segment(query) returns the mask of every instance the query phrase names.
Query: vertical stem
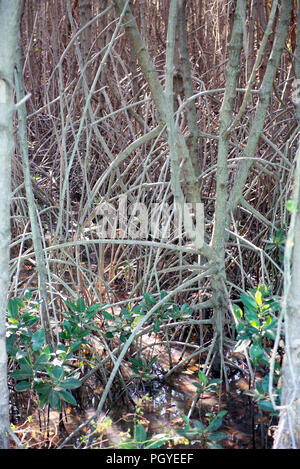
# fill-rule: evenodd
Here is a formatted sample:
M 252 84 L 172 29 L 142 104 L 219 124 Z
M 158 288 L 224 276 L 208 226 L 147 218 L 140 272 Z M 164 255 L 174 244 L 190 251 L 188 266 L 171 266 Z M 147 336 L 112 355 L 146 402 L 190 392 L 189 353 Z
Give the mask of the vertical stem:
M 194 95 L 193 86 L 189 56 L 189 51 L 187 33 L 187 29 L 186 6 L 187 0 L 179 0 L 178 21 L 179 36 L 180 66 L 180 70 L 183 76 L 183 85 L 186 102 L 187 100 Z M 189 133 L 187 140 L 187 144 L 193 167 L 196 177 L 200 176 L 200 168 L 198 156 L 198 147 L 197 149 L 198 136 L 197 115 L 196 110 L 195 99 L 188 102 L 186 108 Z
M 81 34 L 82 56 L 84 65 L 87 63 L 91 45 L 92 41 L 91 30 L 91 26 L 84 28 Z M 91 20 L 92 16 L 92 4 L 91 0 L 79 0 L 80 19 L 81 27 L 82 28 Z M 88 89 L 89 89 L 92 83 L 91 74 L 91 70 L 88 65 L 84 73 Z
M 218 339 L 216 344 L 219 350 L 217 357 L 222 361 L 223 354 L 222 350 L 223 322 L 227 309 L 227 303 L 224 288 L 224 283 L 226 279 L 225 268 L 225 246 L 226 234 L 225 229 L 227 222 L 228 184 L 228 156 L 229 138 L 226 130 L 232 120 L 234 105 L 236 97 L 236 93 L 237 83 L 240 71 L 240 60 L 242 48 L 243 30 L 243 16 L 242 14 L 245 0 L 238 0 L 236 8 L 229 51 L 229 58 L 226 70 L 226 86 L 224 98 L 220 113 L 220 127 L 218 151 L 217 161 L 216 184 L 216 198 L 214 224 L 212 244 L 218 257 L 217 261 L 218 265 L 217 274 L 213 276 L 212 281 L 213 299 L 214 303 L 215 327 Z M 222 372 L 222 365 L 220 362 Z
M 230 195 L 228 210 L 235 210 L 241 199 L 248 175 L 253 163 L 252 159 L 255 155 L 259 139 L 261 135 L 265 121 L 271 95 L 273 88 L 273 83 L 276 76 L 278 66 L 285 44 L 290 22 L 291 11 L 293 4 L 293 0 L 285 0 L 282 4 L 279 16 L 279 20 L 274 43 L 271 54 L 268 61 L 266 70 L 259 93 L 259 100 L 247 144 L 244 150 L 245 159 L 241 163 L 234 182 Z
M 45 330 L 46 343 L 53 345 L 53 339 L 48 311 L 47 286 L 46 288 L 47 277 L 46 261 L 44 255 L 40 231 L 37 217 L 35 200 L 31 181 L 29 157 L 28 152 L 26 120 L 26 106 L 24 102 L 18 108 L 18 132 L 25 184 L 26 196 L 28 207 L 31 226 L 32 239 L 36 260 L 39 283 L 39 292 L 41 301 L 40 306 L 40 313 L 42 326 Z M 16 60 L 16 71 L 15 75 L 16 91 L 16 96 L 18 101 L 24 98 L 24 86 L 22 72 L 20 42 L 17 47 Z
M 8 432 L 10 427 L 9 414 L 9 394 L 7 384 L 6 327 L 6 317 L 7 297 L 9 278 L 9 259 L 10 225 L 11 181 L 11 160 L 14 148 L 13 125 L 13 114 L 14 110 L 13 93 L 13 74 L 15 62 L 15 56 L 19 27 L 21 7 L 21 0 L 0 0 L 0 7 L 0 118 L 0 189 L 1 193 L 0 202 L 0 449 L 7 449 L 9 446 Z

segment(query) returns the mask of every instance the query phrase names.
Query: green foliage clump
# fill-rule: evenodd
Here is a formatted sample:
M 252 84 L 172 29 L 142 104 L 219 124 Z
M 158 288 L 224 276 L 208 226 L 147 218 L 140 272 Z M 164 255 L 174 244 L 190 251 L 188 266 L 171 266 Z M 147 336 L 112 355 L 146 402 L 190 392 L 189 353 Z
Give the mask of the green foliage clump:
M 243 311 L 238 305 L 234 305 L 234 312 L 238 322 L 236 326 L 237 333 L 237 343 L 234 349 L 237 352 L 249 349 L 249 357 L 254 367 L 258 367 L 262 370 L 269 369 L 272 350 L 278 327 L 278 321 L 277 314 L 280 309 L 280 304 L 278 300 L 272 296 L 270 288 L 261 284 L 256 290 L 251 289 L 248 294 L 243 293 L 240 298 L 243 305 Z M 255 401 L 262 410 L 267 412 L 276 413 L 268 394 L 269 373 L 267 373 L 262 381 L 256 380 L 254 390 L 247 391 L 246 393 L 254 397 Z M 281 368 L 279 363 L 275 360 L 274 367 L 274 384 L 278 385 L 281 372 Z M 280 402 L 280 388 L 275 391 L 275 397 L 278 403 Z
M 39 327 L 39 303 L 31 300 L 31 292 L 26 292 L 24 299 L 15 298 L 8 300 L 7 329 L 7 352 L 10 363 L 15 369 L 10 373 L 10 377 L 16 381 L 15 390 L 19 392 L 30 391 L 31 395 L 36 395 L 39 407 L 49 404 L 51 408 L 61 409 L 63 401 L 75 406 L 78 402 L 70 391 L 79 388 L 82 384 L 79 378 L 80 370 L 73 364 L 78 358 L 74 355 L 83 345 L 87 343 L 85 337 L 95 329 L 92 320 L 99 309 L 99 305 L 93 305 L 90 309 L 86 307 L 83 300 L 78 299 L 77 304 L 67 301 L 68 310 L 65 314 L 66 318 L 63 322 L 62 331 L 59 336 L 61 340 L 54 351 L 52 346 L 45 343 L 45 330 Z
M 179 435 L 186 438 L 191 441 L 195 442 L 199 442 L 202 449 L 222 449 L 222 446 L 218 443 L 226 438 L 227 438 L 227 433 L 219 431 L 220 426 L 221 428 L 223 417 L 226 415 L 227 411 L 221 411 L 216 415 L 213 413 L 207 413 L 205 414 L 208 419 L 208 423 L 206 426 L 202 421 L 196 420 L 191 422 L 189 418 L 184 415 L 183 419 L 185 423 L 185 427 L 177 431 Z

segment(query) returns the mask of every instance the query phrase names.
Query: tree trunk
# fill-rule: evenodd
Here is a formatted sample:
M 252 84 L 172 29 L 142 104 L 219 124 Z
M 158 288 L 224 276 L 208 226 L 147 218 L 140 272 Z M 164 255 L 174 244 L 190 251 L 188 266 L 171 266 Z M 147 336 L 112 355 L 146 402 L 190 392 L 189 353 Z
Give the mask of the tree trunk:
M 300 291 L 299 287 L 300 281 L 300 189 L 300 150 L 298 150 L 297 157 L 297 166 L 294 197 L 294 201 L 297 206 L 297 211 L 292 216 L 289 232 L 286 243 L 285 260 L 285 287 L 283 305 L 283 309 L 285 324 L 285 354 L 282 366 L 282 389 L 281 408 L 279 425 L 276 431 L 274 442 L 274 449 L 300 449 L 300 338 L 299 334 L 300 328 Z M 292 266 L 290 272 L 290 263 Z
M 91 37 L 91 26 L 82 30 L 81 35 L 81 45 L 82 59 L 83 65 L 87 67 L 84 74 L 88 88 L 89 90 L 92 83 L 90 66 L 87 66 L 88 59 L 92 42 Z M 91 0 L 79 0 L 80 19 L 81 27 L 82 29 L 92 18 L 92 4 Z
M 6 316 L 8 283 L 9 281 L 9 253 L 10 231 L 10 212 L 11 190 L 10 184 L 11 178 L 11 159 L 14 147 L 13 126 L 13 114 L 14 110 L 13 93 L 13 76 L 15 61 L 15 54 L 19 28 L 21 5 L 21 0 L 0 0 L 0 7 L 0 125 L 0 188 L 1 192 L 0 203 L 0 315 L 0 449 L 7 449 L 9 446 L 8 431 L 10 426 L 9 415 L 9 396 L 7 384 L 6 327 Z
M 283 314 L 285 314 L 285 335 L 286 347 L 285 354 L 282 366 L 282 396 L 281 405 L 286 408 L 281 409 L 279 423 L 274 440 L 274 449 L 279 449 L 300 448 L 300 368 L 299 349 L 300 341 L 299 337 L 300 325 L 300 292 L 299 288 L 300 278 L 300 169 L 300 149 L 298 149 L 297 158 L 297 165 L 295 181 L 294 201 L 297 205 L 297 209 L 296 213 L 292 214 L 289 232 L 287 237 L 285 255 L 284 290 Z M 295 63 L 296 79 L 300 80 L 300 2 L 298 5 L 297 40 L 295 55 Z M 299 93 L 295 101 L 298 123 L 300 122 L 300 104 Z M 290 275 L 290 262 L 292 256 L 292 269 Z

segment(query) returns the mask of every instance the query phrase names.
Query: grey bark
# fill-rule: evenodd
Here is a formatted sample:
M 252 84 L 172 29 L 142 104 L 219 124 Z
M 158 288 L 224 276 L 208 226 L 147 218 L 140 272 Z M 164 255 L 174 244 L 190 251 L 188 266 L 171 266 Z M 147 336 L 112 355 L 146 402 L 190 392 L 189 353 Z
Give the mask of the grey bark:
M 0 165 L 1 169 L 0 174 L 0 188 L 1 192 L 0 203 L 0 449 L 7 449 L 9 446 L 8 432 L 10 427 L 9 416 L 9 396 L 7 384 L 6 327 L 6 319 L 7 297 L 9 278 L 9 254 L 10 232 L 11 170 L 11 159 L 14 147 L 13 128 L 13 113 L 15 108 L 13 100 L 13 76 L 15 61 L 15 56 L 19 27 L 21 7 L 21 0 L 1 0 L 0 3 Z
M 300 449 L 300 357 L 299 352 L 300 338 L 300 292 L 299 288 L 300 280 L 300 164 L 299 160 L 300 156 L 300 149 L 298 149 L 297 158 L 297 165 L 295 179 L 294 200 L 297 204 L 297 209 L 296 213 L 292 214 L 289 231 L 286 242 L 285 259 L 284 284 L 284 293 L 283 312 L 286 326 L 285 329 L 285 354 L 282 366 L 282 393 L 281 406 L 283 407 L 280 412 L 279 424 L 275 434 L 273 449 Z M 296 79 L 300 80 L 300 3 L 298 3 L 297 34 L 295 57 L 295 65 Z M 295 105 L 297 114 L 298 124 L 300 123 L 300 99 L 298 90 L 295 97 Z
M 169 142 L 172 167 L 172 190 L 176 202 L 179 207 L 183 207 L 186 202 L 201 204 L 200 190 L 199 183 L 196 176 L 188 149 L 184 138 L 174 119 L 173 96 L 174 50 L 175 33 L 174 29 L 177 23 L 177 9 L 178 5 L 171 1 L 168 29 L 168 38 L 166 68 L 166 90 L 164 91 L 158 76 L 158 74 L 139 31 L 134 17 L 129 7 L 127 8 L 124 17 L 124 24 L 127 35 L 131 43 L 137 57 L 138 62 L 151 91 L 152 97 L 158 112 L 160 121 L 167 124 L 168 144 Z M 214 252 L 205 242 L 199 249 L 200 253 L 209 259 L 214 258 Z M 195 232 L 191 217 L 185 217 L 186 222 L 185 229 L 187 233 Z M 114 5 L 120 14 L 124 8 L 125 2 L 121 0 L 114 0 Z M 184 161 L 184 180 L 183 180 L 180 168 L 180 161 Z
M 87 64 L 91 46 L 92 41 L 91 38 L 91 25 L 82 30 L 81 35 L 81 48 L 82 54 L 83 64 Z M 79 0 L 80 21 L 82 29 L 91 19 L 92 17 L 92 4 L 91 0 Z M 89 90 L 92 83 L 91 74 L 91 70 L 88 65 L 85 70 L 85 78 Z
M 300 329 L 300 291 L 299 287 L 300 281 L 300 178 L 300 150 L 298 150 L 297 157 L 297 167 L 295 181 L 294 201 L 297 203 L 297 211 L 293 214 L 286 243 L 285 258 L 283 311 L 285 323 L 285 354 L 282 366 L 282 388 L 281 407 L 279 424 L 275 434 L 273 449 L 300 449 L 300 337 L 299 333 Z
M 253 164 L 253 160 L 260 136 L 262 132 L 266 117 L 270 99 L 273 88 L 273 84 L 276 74 L 278 65 L 284 48 L 290 22 L 291 13 L 293 4 L 293 0 L 285 0 L 282 4 L 279 16 L 279 23 L 276 32 L 275 40 L 260 90 L 259 95 L 259 103 L 257 107 L 254 120 L 244 152 L 245 160 L 241 163 L 235 179 L 235 182 L 231 191 L 228 208 L 228 213 L 235 210 L 240 201 L 251 168 Z
M 179 0 L 178 5 L 178 35 L 179 57 L 179 71 L 182 75 L 182 83 L 185 99 L 187 101 L 194 95 L 193 85 L 189 55 L 188 41 L 186 25 L 187 25 L 186 8 L 187 0 Z M 196 178 L 200 175 L 200 168 L 198 152 L 198 139 L 199 135 L 197 123 L 197 116 L 195 100 L 190 100 L 186 106 L 186 110 L 189 133 L 187 137 L 187 144 L 191 159 Z

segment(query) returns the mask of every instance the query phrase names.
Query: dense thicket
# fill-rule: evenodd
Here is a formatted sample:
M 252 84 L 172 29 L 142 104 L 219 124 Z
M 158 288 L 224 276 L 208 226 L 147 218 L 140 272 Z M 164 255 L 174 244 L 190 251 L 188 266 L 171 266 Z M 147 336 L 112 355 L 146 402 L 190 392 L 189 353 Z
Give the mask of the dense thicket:
M 82 298 L 89 307 L 98 302 L 110 305 L 115 315 L 121 307 L 136 306 L 145 293 L 155 299 L 153 307 L 120 343 L 102 345 L 113 369 L 98 408 L 100 412 L 131 341 L 153 318 L 159 307 L 155 302 L 165 290 L 167 297 L 181 306 L 187 302 L 194 308 L 193 321 L 187 319 L 182 333 L 172 335 L 184 348 L 195 332 L 200 356 L 207 341 L 211 344 L 204 369 L 212 369 L 228 384 L 224 357 L 233 347 L 236 337 L 231 328 L 241 295 L 264 284 L 275 299 L 282 297 L 284 278 L 283 250 L 290 220 L 289 201 L 292 197 L 299 131 L 296 108 L 295 80 L 298 76 L 297 3 L 290 0 L 275 1 L 149 0 L 114 1 L 80 0 L 25 0 L 20 27 L 21 62 L 18 69 L 21 93 L 30 95 L 26 102 L 25 128 L 16 124 L 17 147 L 13 160 L 12 182 L 13 190 L 11 226 L 12 234 L 10 270 L 11 277 L 10 296 L 22 296 L 26 289 L 35 290 L 43 302 L 41 316 L 47 343 L 56 346 L 66 299 Z M 161 203 L 170 209 L 160 227 L 165 231 L 122 236 L 120 225 L 114 235 L 98 238 L 99 209 L 106 203 L 114 212 L 124 200 L 129 212 L 134 203 L 148 207 Z M 184 203 L 204 204 L 204 244 L 180 238 L 171 217 L 174 201 L 179 207 Z M 136 230 L 142 226 L 143 214 L 140 210 L 126 220 Z M 188 233 L 196 214 L 185 220 L 184 228 Z

